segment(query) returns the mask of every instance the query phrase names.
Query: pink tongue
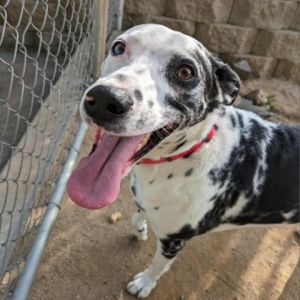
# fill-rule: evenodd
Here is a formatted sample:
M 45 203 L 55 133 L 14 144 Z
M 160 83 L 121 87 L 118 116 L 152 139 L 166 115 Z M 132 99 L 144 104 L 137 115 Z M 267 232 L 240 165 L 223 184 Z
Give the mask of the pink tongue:
M 76 170 L 74 170 L 69 179 L 67 186 L 68 193 L 71 199 L 80 206 L 89 209 L 96 209 L 101 208 L 113 202 L 117 197 L 119 193 L 122 176 L 122 173 L 138 145 L 144 137 L 142 136 L 130 137 L 118 137 L 105 134 L 95 150 L 90 156 L 82 158 Z

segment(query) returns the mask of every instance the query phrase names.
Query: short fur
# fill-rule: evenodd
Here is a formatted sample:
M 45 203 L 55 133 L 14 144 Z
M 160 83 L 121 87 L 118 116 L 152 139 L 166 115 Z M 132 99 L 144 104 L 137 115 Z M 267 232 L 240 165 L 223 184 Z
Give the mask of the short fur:
M 166 126 L 177 127 L 145 157 L 153 159 L 184 151 L 206 136 L 210 129 L 215 125 L 216 133 L 213 139 L 205 144 L 200 150 L 180 159 L 157 165 L 147 165 L 139 164 L 134 167 L 131 179 L 131 189 L 139 211 L 133 218 L 133 222 L 136 226 L 136 236 L 143 240 L 147 238 L 147 222 L 149 223 L 157 239 L 157 249 L 150 267 L 136 276 L 128 285 L 129 292 L 140 297 L 146 297 L 155 286 L 158 279 L 168 269 L 178 253 L 193 236 L 213 231 L 225 229 L 247 224 L 299 223 L 299 157 L 300 127 L 270 123 L 250 112 L 240 110 L 230 106 L 238 94 L 240 83 L 238 76 L 225 64 L 216 58 L 200 43 L 192 38 L 159 25 L 143 25 L 134 27 L 116 39 L 126 43 L 125 54 L 114 56 L 111 52 L 102 67 L 102 76 L 87 91 L 85 95 L 93 88 L 102 85 L 107 87 L 117 95 L 122 91 L 126 93 L 125 101 L 133 103 L 129 112 L 117 122 L 106 122 L 94 116 L 93 120 L 108 131 L 125 136 L 144 134 Z M 176 70 L 183 65 L 189 65 L 193 68 L 195 75 L 191 80 L 181 82 L 176 75 Z M 82 103 L 82 114 L 88 122 L 91 118 L 86 114 Z

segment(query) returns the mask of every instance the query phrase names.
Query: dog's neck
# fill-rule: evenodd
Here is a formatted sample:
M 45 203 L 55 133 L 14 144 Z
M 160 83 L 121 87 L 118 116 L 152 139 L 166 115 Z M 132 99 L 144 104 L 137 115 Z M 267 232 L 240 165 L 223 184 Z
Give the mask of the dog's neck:
M 146 156 L 147 159 L 151 159 L 155 160 L 161 157 L 166 157 L 180 153 L 185 151 L 203 139 L 205 139 L 210 131 L 214 125 L 218 125 L 218 121 L 220 118 L 220 116 L 224 114 L 226 109 L 226 108 L 222 106 L 207 114 L 205 119 L 199 123 L 191 127 L 180 130 L 175 131 L 169 136 L 164 140 L 150 152 Z

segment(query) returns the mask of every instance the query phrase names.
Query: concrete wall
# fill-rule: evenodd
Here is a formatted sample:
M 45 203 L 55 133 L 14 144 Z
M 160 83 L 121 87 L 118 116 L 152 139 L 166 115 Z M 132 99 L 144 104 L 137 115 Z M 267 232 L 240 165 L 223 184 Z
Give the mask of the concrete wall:
M 225 61 L 231 64 L 243 79 L 250 78 L 259 78 L 275 77 L 285 79 L 293 82 L 300 83 L 300 1 L 292 0 L 283 1 L 279 0 L 159 0 L 125 0 L 125 7 L 123 28 L 127 29 L 135 24 L 150 23 L 158 23 L 192 36 L 199 40 L 209 49 Z

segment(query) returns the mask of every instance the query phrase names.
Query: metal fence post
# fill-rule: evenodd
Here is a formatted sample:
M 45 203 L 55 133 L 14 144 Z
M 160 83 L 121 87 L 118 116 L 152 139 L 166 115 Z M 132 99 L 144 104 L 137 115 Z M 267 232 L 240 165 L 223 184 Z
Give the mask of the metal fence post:
M 94 80 L 100 76 L 101 69 L 100 68 L 105 56 L 105 49 L 107 33 L 108 10 L 109 6 L 109 0 L 100 0 L 96 1 L 95 14 L 96 19 L 95 20 L 94 45 L 95 44 L 92 63 L 92 75 Z
M 118 14 L 117 19 L 117 24 L 116 29 L 120 31 L 121 30 L 122 30 L 123 15 L 124 5 L 124 0 L 118 0 L 118 4 L 117 11 Z
M 54 222 L 58 214 L 61 201 L 63 197 L 68 178 L 73 168 L 86 132 L 87 125 L 83 123 L 80 126 L 61 174 L 57 183 L 56 187 L 48 205 L 48 207 L 33 244 L 28 256 L 26 264 L 14 291 L 13 300 L 26 300 L 28 296 L 40 261 Z

